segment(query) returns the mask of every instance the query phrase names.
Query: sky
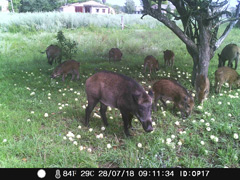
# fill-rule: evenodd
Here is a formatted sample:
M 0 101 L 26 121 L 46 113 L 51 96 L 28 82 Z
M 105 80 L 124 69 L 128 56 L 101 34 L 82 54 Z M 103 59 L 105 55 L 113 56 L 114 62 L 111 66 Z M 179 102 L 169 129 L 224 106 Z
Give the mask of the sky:
M 106 2 L 112 4 L 113 5 L 117 5 L 124 6 L 124 5 L 126 1 L 127 0 L 106 0 Z M 230 2 L 230 6 L 236 6 L 237 2 L 237 0 L 229 0 Z M 140 0 L 134 0 L 135 4 L 135 5 L 139 6 L 140 4 Z
M 124 6 L 126 1 L 127 0 L 106 0 L 106 2 L 112 4 L 113 5 L 117 5 Z M 136 6 L 139 6 L 140 4 L 140 0 L 134 0 Z

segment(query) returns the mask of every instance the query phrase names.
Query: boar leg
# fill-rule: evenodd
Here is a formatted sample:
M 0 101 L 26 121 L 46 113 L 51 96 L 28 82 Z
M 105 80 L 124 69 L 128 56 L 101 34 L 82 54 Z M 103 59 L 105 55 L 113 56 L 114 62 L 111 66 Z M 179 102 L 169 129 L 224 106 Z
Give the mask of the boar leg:
M 79 71 L 76 70 L 77 78 L 78 81 L 79 79 Z
M 89 121 L 90 115 L 94 108 L 98 102 L 98 100 L 92 98 L 88 98 L 88 106 L 86 107 L 85 114 L 85 126 L 89 126 Z
M 126 110 L 122 109 L 120 109 L 120 113 L 121 112 L 124 125 L 124 132 L 127 137 L 131 136 L 129 132 L 129 129 L 128 129 L 130 122 L 131 124 L 131 118 L 134 116 L 130 116 L 132 115 Z
M 162 98 L 161 96 L 160 99 L 160 100 L 166 109 L 167 106 L 165 102 Z
M 62 80 L 64 83 L 65 79 L 66 74 L 63 74 L 62 76 Z
M 101 103 L 100 104 L 100 114 L 102 119 L 105 126 L 108 126 L 107 117 L 106 116 L 107 106 L 105 104 Z
M 73 81 L 75 77 L 74 70 L 72 73 L 72 76 L 71 80 Z

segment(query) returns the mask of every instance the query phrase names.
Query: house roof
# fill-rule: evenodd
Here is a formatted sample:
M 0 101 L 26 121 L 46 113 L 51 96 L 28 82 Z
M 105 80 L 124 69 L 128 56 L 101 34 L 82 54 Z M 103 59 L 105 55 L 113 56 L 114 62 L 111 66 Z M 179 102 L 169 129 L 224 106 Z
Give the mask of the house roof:
M 94 1 L 89 1 L 81 3 L 77 3 L 69 4 L 61 7 L 72 6 L 86 6 L 99 7 L 103 7 L 107 8 L 108 6 L 102 4 Z

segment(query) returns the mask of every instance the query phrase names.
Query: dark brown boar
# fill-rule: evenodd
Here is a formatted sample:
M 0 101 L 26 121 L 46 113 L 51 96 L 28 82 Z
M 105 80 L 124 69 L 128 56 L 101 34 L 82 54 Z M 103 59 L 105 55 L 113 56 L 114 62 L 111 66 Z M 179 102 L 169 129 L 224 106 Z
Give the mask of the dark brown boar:
M 196 95 L 198 99 L 199 104 L 202 104 L 204 99 L 206 99 L 209 93 L 210 85 L 210 83 L 208 77 L 203 76 L 205 75 L 199 74 L 201 75 L 197 75 L 195 84 L 196 94 Z
M 80 63 L 74 60 L 68 60 L 64 62 L 57 66 L 54 70 L 51 77 L 54 78 L 58 77 L 58 76 L 62 75 L 62 81 L 64 81 L 66 76 L 67 76 L 67 74 L 71 73 L 72 75 L 72 79 L 70 80 L 74 80 L 75 76 L 76 75 L 77 75 L 77 79 L 79 79 L 79 67 Z
M 221 67 L 225 66 L 225 62 L 228 60 L 228 67 L 233 67 L 233 62 L 235 59 L 235 71 L 237 68 L 238 62 L 240 58 L 240 48 L 235 44 L 229 44 L 225 46 L 221 53 L 222 54 L 218 54 L 219 60 L 218 68 L 219 67 Z
M 110 48 L 109 55 L 109 63 L 112 58 L 114 61 L 121 61 L 122 55 L 122 51 L 121 53 L 120 49 L 116 48 L 112 48 L 111 50 Z
M 164 55 L 164 63 L 165 67 L 168 66 L 169 66 L 173 67 L 174 63 L 175 56 L 173 51 L 169 50 L 165 50 L 167 51 L 163 51 Z
M 238 73 L 233 69 L 228 67 L 222 67 L 218 68 L 215 72 L 215 92 L 218 93 L 219 93 L 223 84 L 223 83 L 228 82 L 229 84 L 230 90 L 231 92 L 232 85 L 235 84 L 239 87 L 240 85 L 240 77 Z
M 58 58 L 58 63 L 61 63 L 62 57 L 62 53 L 61 48 L 56 45 L 50 45 L 50 47 L 49 45 L 45 51 L 47 56 L 48 62 L 51 66 L 54 60 L 55 60 L 55 64 Z M 40 52 L 43 53 L 45 52 Z
M 174 102 L 174 110 L 176 107 L 181 111 L 181 115 L 183 119 L 184 117 L 188 117 L 191 113 L 194 106 L 194 100 L 192 96 L 188 93 L 188 91 L 175 80 L 164 78 L 163 78 L 158 81 L 154 83 L 152 89 L 153 87 L 154 97 L 153 110 L 157 111 L 157 101 L 160 99 L 164 106 L 166 107 L 165 99 L 166 101 L 166 99 Z
M 149 69 L 150 75 L 152 71 L 153 69 L 156 73 L 156 70 L 159 70 L 159 65 L 158 61 L 154 56 L 150 55 L 148 55 L 144 60 L 144 72 L 146 72 L 146 68 L 148 67 Z
M 107 106 L 118 108 L 121 112 L 124 125 L 124 131 L 126 136 L 130 136 L 128 128 L 131 127 L 131 121 L 134 114 L 141 123 L 145 131 L 149 132 L 153 130 L 151 116 L 151 112 L 152 100 L 151 96 L 153 95 L 151 91 L 147 94 L 143 88 L 134 80 L 124 75 L 107 71 L 102 71 L 93 75 L 86 80 L 86 92 L 88 101 L 88 105 L 86 109 L 85 125 L 89 126 L 89 121 L 90 115 L 97 103 L 100 102 L 100 114 L 104 124 L 106 127 L 108 124 L 106 114 Z

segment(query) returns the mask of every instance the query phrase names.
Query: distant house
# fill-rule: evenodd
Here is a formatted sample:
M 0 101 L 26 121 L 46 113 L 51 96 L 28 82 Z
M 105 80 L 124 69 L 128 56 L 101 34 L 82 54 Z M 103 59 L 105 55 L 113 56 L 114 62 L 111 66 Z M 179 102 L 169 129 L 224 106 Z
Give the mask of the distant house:
M 170 2 L 166 3 L 168 4 L 162 4 L 161 7 L 163 9 L 167 9 L 169 7 L 171 12 L 173 13 L 175 9 L 175 6 Z M 151 8 L 156 9 L 158 9 L 158 4 L 154 4 L 156 5 L 151 6 Z M 166 11 L 162 11 L 162 13 L 166 13 Z
M 8 0 L 0 0 L 0 12 L 9 12 L 8 7 Z
M 70 4 L 60 7 L 60 11 L 65 12 L 73 12 L 82 13 L 99 14 L 115 14 L 115 13 L 114 9 L 103 4 L 93 1 L 88 1 L 86 2 L 80 3 L 76 3 Z
M 143 8 L 142 6 L 135 6 L 135 14 L 142 14 Z

